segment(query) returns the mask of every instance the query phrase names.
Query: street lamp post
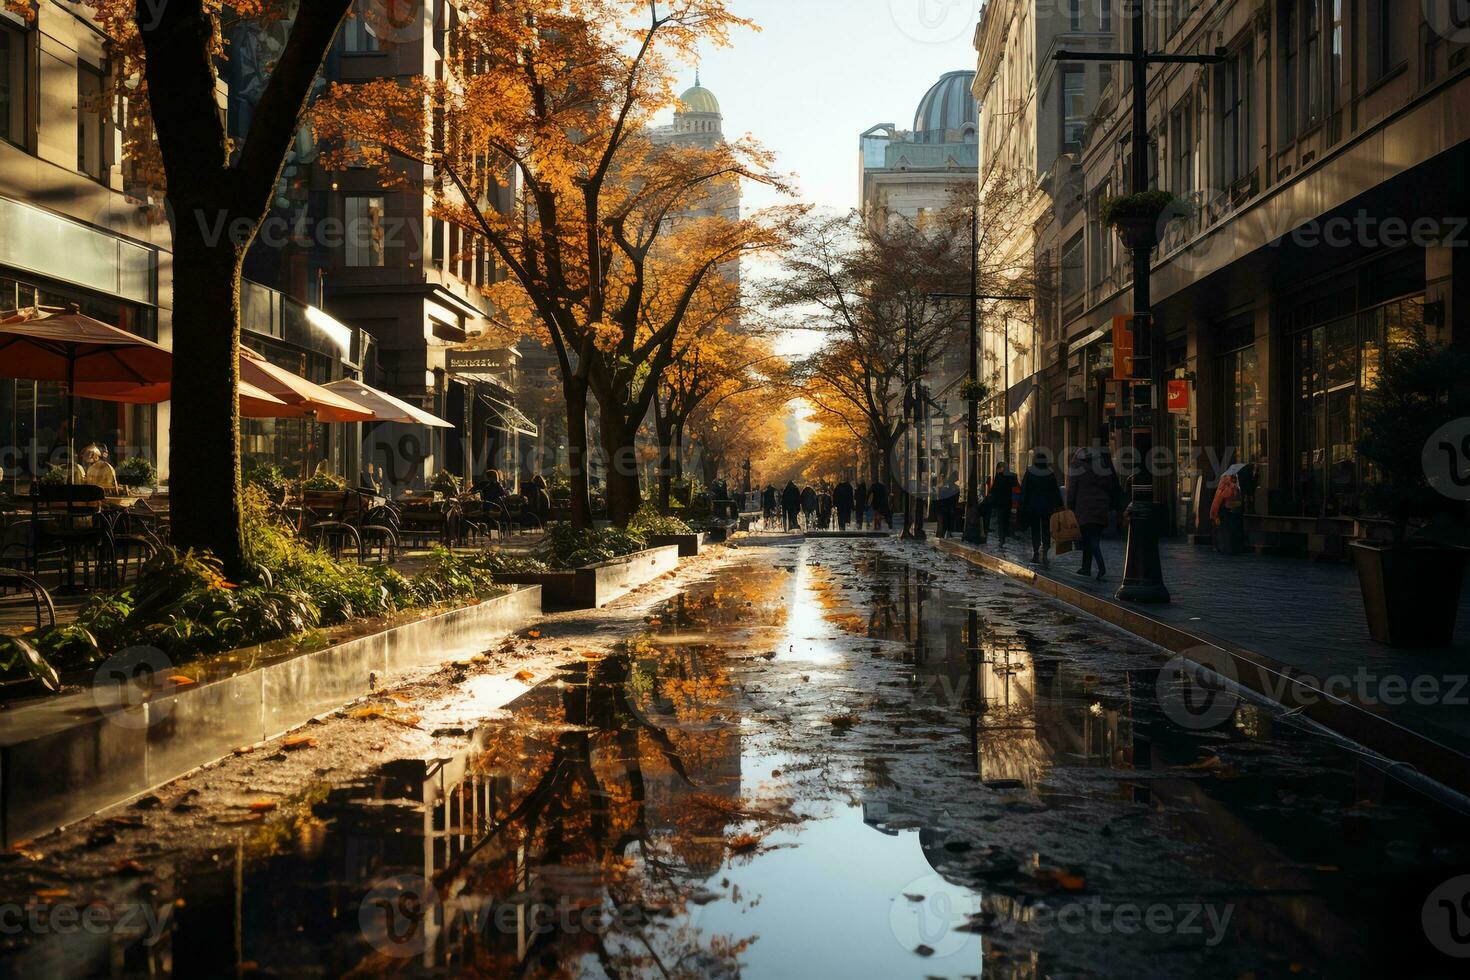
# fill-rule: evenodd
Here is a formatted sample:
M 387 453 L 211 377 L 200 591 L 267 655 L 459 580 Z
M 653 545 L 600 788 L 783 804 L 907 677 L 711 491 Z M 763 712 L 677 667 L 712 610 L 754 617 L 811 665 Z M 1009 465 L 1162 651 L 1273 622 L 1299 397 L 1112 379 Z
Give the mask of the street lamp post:
M 1152 447 L 1164 444 L 1164 419 L 1158 394 L 1164 389 L 1162 348 L 1163 332 L 1153 328 L 1151 296 L 1151 255 L 1157 244 L 1157 228 L 1152 234 L 1135 235 L 1126 243 L 1132 252 L 1134 329 L 1135 359 L 1147 362 L 1147 381 L 1134 387 L 1133 411 L 1146 402 L 1151 424 L 1146 428 L 1130 423 L 1130 436 L 1135 455 L 1142 465 L 1133 480 L 1123 581 L 1117 594 L 1119 600 L 1148 603 L 1168 603 L 1171 597 L 1163 580 L 1158 535 L 1162 516 L 1162 474 L 1154 473 Z M 1225 49 L 1218 47 L 1213 55 L 1194 55 L 1150 53 L 1146 50 L 1145 1 L 1135 0 L 1131 6 L 1131 50 L 1127 52 L 1080 52 L 1061 50 L 1054 55 L 1055 61 L 1094 61 L 1129 63 L 1132 76 L 1131 193 L 1140 194 L 1148 191 L 1147 70 L 1150 64 L 1217 64 L 1225 61 Z
M 974 396 L 979 383 L 979 361 L 978 303 L 982 300 L 1029 301 L 1032 297 L 1025 295 L 982 294 L 978 293 L 978 204 L 971 209 L 971 260 L 970 291 L 966 293 L 931 293 L 928 298 L 969 301 L 969 362 L 968 381 L 970 385 L 967 426 L 968 446 L 967 479 L 963 541 L 974 544 L 983 543 L 984 537 L 980 513 L 980 496 L 981 482 L 979 468 L 979 400 Z

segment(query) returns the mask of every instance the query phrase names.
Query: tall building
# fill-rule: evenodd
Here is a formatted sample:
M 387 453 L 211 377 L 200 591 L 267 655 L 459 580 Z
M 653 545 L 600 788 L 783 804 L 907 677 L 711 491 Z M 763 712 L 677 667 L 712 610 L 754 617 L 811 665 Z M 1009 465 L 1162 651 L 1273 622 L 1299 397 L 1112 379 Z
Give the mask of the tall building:
M 0 8 L 0 317 L 20 308 L 76 306 L 84 313 L 167 345 L 171 334 L 169 228 L 127 198 L 120 136 L 104 103 L 108 62 L 105 38 L 83 11 L 68 5 L 43 4 L 28 22 Z M 67 440 L 66 397 L 61 383 L 0 380 L 0 467 L 11 479 L 24 479 L 62 461 Z M 129 406 L 79 399 L 75 438 L 79 446 L 100 441 L 116 458 L 136 454 L 154 457 L 160 432 L 168 431 L 168 406 Z
M 981 326 L 984 370 L 994 378 L 996 395 L 984 410 L 987 432 L 983 470 L 987 472 L 998 455 L 1024 466 L 1030 450 L 1041 445 L 1057 451 L 1084 442 L 1079 409 L 1068 402 L 1064 388 L 1045 372 L 1055 362 L 1058 339 L 1055 317 L 1049 314 L 1054 294 L 1053 269 L 1046 258 L 1052 254 L 1053 208 L 1060 199 L 1064 210 L 1076 178 L 1077 162 L 1091 113 L 1116 70 L 1110 62 L 1058 64 L 1050 55 L 1060 48 L 1082 51 L 1112 50 L 1116 42 L 1115 19 L 1109 1 L 1063 5 L 1032 0 L 988 0 L 974 34 L 977 59 L 974 92 L 980 104 L 979 191 L 982 198 L 999 186 L 1009 215 L 988 215 L 987 227 L 1001 230 L 1001 240 L 991 243 L 984 261 L 995 267 L 1033 270 L 1039 281 L 1031 308 L 1016 304 L 999 305 Z
M 975 73 L 966 69 L 944 73 L 918 102 L 911 129 L 901 129 L 892 123 L 877 124 L 860 134 L 860 213 L 867 222 L 906 221 L 921 226 L 926 215 L 969 202 L 975 184 L 978 162 L 978 107 L 972 92 Z M 966 407 L 955 391 L 969 373 L 967 319 L 962 314 L 956 320 L 951 341 L 938 346 L 930 361 L 922 366 L 923 383 L 933 401 L 920 425 L 928 442 L 916 470 L 926 484 L 963 471 L 966 446 L 962 433 Z
M 441 469 L 469 479 L 489 468 L 512 470 L 518 465 L 521 437 L 535 436 L 536 428 L 515 405 L 515 378 L 521 357 L 516 349 L 455 351 L 484 331 L 489 304 L 481 290 L 504 276 L 483 238 L 433 215 L 432 198 L 412 188 L 433 181 L 432 167 L 399 160 L 408 180 L 404 186 L 387 186 L 375 167 L 330 171 L 321 166 L 309 129 L 303 129 L 288 156 L 271 221 L 302 232 L 259 242 L 247 260 L 247 275 L 296 297 L 309 298 L 369 338 L 368 356 L 358 364 L 364 381 L 454 423 L 452 430 L 393 423 L 366 426 L 358 450 L 359 464 L 379 468 L 389 486 L 421 485 Z M 442 77 L 450 67 L 448 40 L 459 16 L 453 4 L 420 4 L 417 20 L 380 24 L 383 18 L 358 14 L 346 20 L 329 54 L 319 84 L 353 84 L 389 77 Z M 254 103 L 264 88 L 255 75 L 274 60 L 279 31 L 246 23 L 232 43 L 235 56 L 227 64 L 233 137 L 247 133 Z M 509 171 L 490 206 L 504 211 L 514 206 L 514 181 Z M 342 460 L 348 474 L 357 472 L 351 460 Z
M 976 180 L 978 109 L 971 91 L 975 72 L 964 70 L 946 72 L 922 98 L 915 113 L 912 129 L 904 130 L 891 123 L 876 124 L 860 135 L 861 170 L 860 185 L 861 209 L 865 216 L 885 214 L 917 220 L 928 210 L 940 209 L 952 204 L 955 190 Z
M 1226 51 L 1219 65 L 1165 65 L 1149 69 L 1149 183 L 1184 200 L 1153 257 L 1152 291 L 1170 385 L 1168 449 L 1175 463 L 1166 496 L 1176 530 L 1209 534 L 1209 491 L 1225 466 L 1246 463 L 1255 484 L 1246 520 L 1250 543 L 1263 549 L 1337 556 L 1365 513 L 1362 490 L 1373 476 L 1356 455 L 1359 398 L 1374 382 L 1384 350 L 1413 331 L 1465 343 L 1470 333 L 1470 245 L 1462 220 L 1470 192 L 1462 178 L 1470 161 L 1470 38 L 1449 2 L 1406 3 L 1383 0 L 1226 0 L 1214 3 L 1148 5 L 1148 49 L 1193 54 Z M 1111 318 L 1130 311 L 1130 265 L 1113 232 L 1098 220 L 1102 203 L 1129 186 L 1132 88 L 1128 72 L 1115 71 L 1101 82 L 1096 108 L 1083 118 L 1060 103 L 1052 122 L 1073 148 L 1048 184 L 1052 204 L 1037 250 L 1058 272 L 1058 295 L 1042 333 L 1055 332 L 1055 394 L 1082 434 L 1105 424 L 1126 442 L 1130 386 L 1112 380 Z M 1130 35 L 1123 5 L 1113 0 L 1080 15 L 1107 17 L 1124 40 Z

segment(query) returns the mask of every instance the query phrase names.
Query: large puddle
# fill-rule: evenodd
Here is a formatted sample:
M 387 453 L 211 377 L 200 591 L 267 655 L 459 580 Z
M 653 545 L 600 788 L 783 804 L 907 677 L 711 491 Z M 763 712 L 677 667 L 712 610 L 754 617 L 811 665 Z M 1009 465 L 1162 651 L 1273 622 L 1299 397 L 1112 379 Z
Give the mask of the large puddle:
M 504 977 L 916 977 L 1102 975 L 1212 976 L 1456 974 L 1456 960 L 1437 951 L 1465 940 L 1458 908 L 1427 900 L 1438 885 L 1470 870 L 1462 819 L 1404 787 L 1376 761 L 1269 707 L 1198 689 L 1143 650 L 1004 581 L 923 553 L 925 572 L 904 563 L 893 545 L 835 540 L 749 550 L 706 582 L 650 612 L 647 631 L 605 659 L 577 659 L 479 728 L 453 757 L 390 764 L 363 781 L 313 786 L 282 819 L 154 886 L 174 911 L 159 942 L 114 940 L 87 968 L 114 975 L 317 976 L 383 972 Z

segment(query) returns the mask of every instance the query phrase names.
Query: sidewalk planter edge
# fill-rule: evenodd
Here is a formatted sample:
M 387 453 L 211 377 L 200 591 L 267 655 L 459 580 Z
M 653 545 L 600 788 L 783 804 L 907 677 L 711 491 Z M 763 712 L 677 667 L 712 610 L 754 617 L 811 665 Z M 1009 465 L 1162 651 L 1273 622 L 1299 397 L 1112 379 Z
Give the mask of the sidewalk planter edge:
M 584 609 L 599 608 L 640 586 L 676 569 L 680 559 L 680 549 L 673 544 L 644 550 L 575 569 L 536 573 L 519 573 L 497 577 L 497 581 L 507 584 L 540 585 L 543 609 Z
M 1366 541 L 1353 541 L 1349 546 L 1358 575 L 1369 631 L 1375 642 L 1402 648 L 1448 647 L 1452 644 L 1460 594 L 1469 551 L 1463 548 L 1429 545 L 1396 546 Z
M 481 652 L 496 638 L 522 628 L 540 617 L 541 595 L 537 588 L 521 588 L 476 604 L 452 609 L 318 649 L 287 656 L 190 686 L 159 691 L 100 687 L 11 709 L 0 715 L 0 847 L 39 835 L 126 800 L 224 756 L 241 746 L 266 740 L 371 693 L 373 686 L 396 674 Z
M 652 548 L 674 546 L 679 548 L 679 558 L 698 557 L 706 536 L 703 532 L 695 532 L 686 534 L 661 534 L 649 535 L 647 539 L 648 546 Z

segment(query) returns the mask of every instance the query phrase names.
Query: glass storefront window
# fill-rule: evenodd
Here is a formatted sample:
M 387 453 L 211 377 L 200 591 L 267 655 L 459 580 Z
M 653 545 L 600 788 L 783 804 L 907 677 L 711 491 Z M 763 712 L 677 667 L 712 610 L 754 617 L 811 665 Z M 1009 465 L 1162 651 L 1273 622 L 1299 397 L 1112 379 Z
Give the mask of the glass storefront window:
M 1355 445 L 1359 435 L 1359 394 L 1376 383 L 1386 348 L 1403 343 L 1424 330 L 1422 295 L 1397 300 L 1302 330 L 1295 336 L 1293 345 L 1296 394 L 1293 431 L 1296 495 L 1304 513 L 1332 516 L 1359 512 L 1362 486 L 1372 476 L 1357 458 Z
M 1226 401 L 1225 424 L 1225 444 L 1230 462 L 1263 464 L 1260 440 L 1260 423 L 1262 419 L 1258 354 L 1255 345 L 1223 355 L 1223 376 Z

